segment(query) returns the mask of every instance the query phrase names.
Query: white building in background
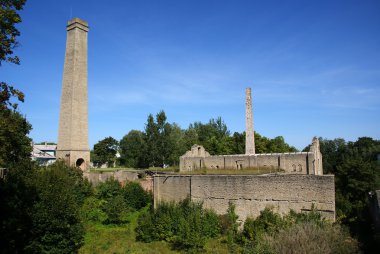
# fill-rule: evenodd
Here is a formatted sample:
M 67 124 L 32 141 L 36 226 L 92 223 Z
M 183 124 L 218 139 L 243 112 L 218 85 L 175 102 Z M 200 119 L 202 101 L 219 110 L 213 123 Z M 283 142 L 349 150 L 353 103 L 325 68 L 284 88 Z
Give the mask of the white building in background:
M 37 161 L 40 165 L 46 166 L 50 165 L 56 161 L 56 153 L 57 145 L 55 144 L 47 144 L 46 142 L 43 144 L 32 144 L 33 148 L 32 154 L 31 157 L 33 161 Z

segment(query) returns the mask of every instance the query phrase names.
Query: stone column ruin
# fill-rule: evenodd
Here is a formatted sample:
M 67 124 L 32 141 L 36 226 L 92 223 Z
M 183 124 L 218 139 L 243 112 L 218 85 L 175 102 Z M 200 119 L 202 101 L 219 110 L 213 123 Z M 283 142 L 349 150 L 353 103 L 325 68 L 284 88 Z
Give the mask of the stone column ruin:
M 246 88 L 246 92 L 245 90 L 246 96 L 246 141 L 245 154 L 249 155 L 251 154 L 255 154 L 255 150 L 254 133 L 253 120 L 252 105 L 251 88 Z

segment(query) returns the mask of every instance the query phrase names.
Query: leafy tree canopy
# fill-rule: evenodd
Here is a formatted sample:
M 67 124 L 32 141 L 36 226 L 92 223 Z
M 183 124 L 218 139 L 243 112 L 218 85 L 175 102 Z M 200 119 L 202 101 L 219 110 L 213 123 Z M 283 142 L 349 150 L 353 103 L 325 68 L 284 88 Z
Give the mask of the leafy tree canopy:
M 352 233 L 359 237 L 366 249 L 374 248 L 376 240 L 374 238 L 373 225 L 367 208 L 369 205 L 369 192 L 380 188 L 380 165 L 377 160 L 377 157 L 380 152 L 380 141 L 367 137 L 360 137 L 356 142 L 346 142 L 343 138 L 338 138 L 331 140 L 320 138 L 320 147 L 323 158 L 323 165 L 324 173 L 335 174 L 336 201 L 337 219 L 349 227 Z M 304 150 L 309 150 L 307 146 Z
M 145 133 L 137 130 L 132 130 L 120 140 L 120 163 L 128 167 L 137 168 L 142 168 L 147 166 L 146 163 L 145 152 L 146 148 L 145 137 Z
M 15 26 L 15 25 L 21 22 L 21 18 L 17 11 L 21 11 L 26 1 L 27 0 L 2 0 L 0 3 L 0 67 L 2 64 L 2 62 L 8 62 L 16 64 L 19 64 L 20 60 L 13 52 L 14 48 L 18 46 L 17 37 L 21 34 Z M 10 106 L 15 109 L 17 108 L 17 103 L 11 103 L 10 101 L 11 97 L 15 96 L 19 101 L 24 101 L 24 94 L 20 91 L 11 86 L 4 82 L 0 82 L 0 108 L 4 109 Z
M 105 163 L 109 164 L 108 165 L 108 166 L 113 165 L 113 164 L 116 160 L 116 155 L 118 151 L 119 146 L 119 142 L 113 138 L 112 137 L 108 137 L 104 139 L 95 144 L 94 147 L 93 152 L 96 157 L 96 161 L 93 162 L 99 166 Z
M 245 154 L 245 132 L 240 133 L 236 132 L 232 135 L 222 118 L 210 119 L 208 123 L 197 122 L 191 123 L 187 129 L 183 129 L 175 123 L 168 123 L 167 118 L 164 111 L 160 111 L 155 119 L 151 113 L 147 119 L 144 132 L 133 130 L 123 137 L 120 143 L 121 153 L 120 164 L 130 167 L 142 167 L 171 165 L 176 167 L 179 163 L 179 157 L 196 144 L 202 145 L 211 155 L 234 154 Z M 296 148 L 286 143 L 283 137 L 279 136 L 272 139 L 264 137 L 255 132 L 255 139 L 256 151 L 259 153 L 267 153 L 296 152 Z

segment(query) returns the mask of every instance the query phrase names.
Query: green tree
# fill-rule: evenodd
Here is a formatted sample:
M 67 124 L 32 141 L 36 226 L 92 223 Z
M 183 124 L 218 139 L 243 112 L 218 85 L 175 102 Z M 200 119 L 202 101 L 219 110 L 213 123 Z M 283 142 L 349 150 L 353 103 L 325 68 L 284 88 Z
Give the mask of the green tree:
M 146 150 L 145 135 L 143 132 L 136 130 L 131 130 L 128 134 L 123 137 L 120 142 L 120 163 L 128 167 L 137 168 L 142 168 L 147 167 L 145 152 Z
M 226 125 L 220 116 L 216 119 L 210 119 L 208 123 L 204 124 L 200 122 L 195 122 L 189 126 L 188 131 L 189 133 L 193 129 L 197 134 L 198 140 L 197 144 L 203 145 L 208 152 L 213 155 L 222 154 L 230 154 L 232 145 L 230 137 L 230 133 Z
M 379 188 L 380 188 L 380 166 L 377 160 L 377 155 L 380 154 L 380 141 L 365 137 L 361 137 L 355 142 L 347 142 L 342 139 L 329 140 L 320 138 L 320 147 L 323 158 L 324 173 L 335 174 L 336 202 L 337 218 L 350 228 L 351 233 L 358 237 L 362 243 L 365 251 L 370 251 L 379 247 L 374 238 L 373 227 L 367 207 L 369 206 L 368 193 Z M 307 151 L 309 147 L 304 148 Z
M 173 147 L 170 139 L 172 128 L 171 124 L 166 121 L 167 120 L 166 115 L 164 111 L 160 111 L 156 116 L 156 122 L 151 114 L 148 116 L 147 123 L 145 129 L 146 152 L 149 166 L 156 166 L 163 167 L 164 165 L 168 165 L 170 155 L 173 151 Z
M 244 154 L 245 152 L 245 132 L 242 133 L 236 132 L 235 131 L 231 138 L 231 150 L 232 154 Z
M 183 136 L 184 141 L 183 142 L 186 149 L 187 150 L 188 150 L 195 144 L 201 144 L 199 141 L 198 133 L 197 133 L 196 129 L 192 128 L 192 125 L 190 125 L 190 127 L 188 129 L 184 130 L 184 138 Z
M 174 123 L 172 124 L 171 125 L 171 129 L 168 140 L 168 143 L 170 147 L 170 151 L 168 154 L 167 162 L 169 165 L 178 166 L 179 164 L 179 157 L 183 155 L 187 150 L 187 148 L 185 142 L 185 132 L 181 129 L 179 125 L 175 123 Z
M 20 113 L 16 112 L 17 104 L 16 102 L 12 102 L 12 97 L 17 97 L 15 98 L 23 103 L 25 94 L 4 82 L 0 82 L 0 167 L 4 167 L 9 168 L 13 165 L 30 156 L 31 148 L 30 144 L 31 142 L 27 135 L 31 129 L 31 126 Z M 0 1 L 0 67 L 4 61 L 5 62 L 17 64 L 20 62 L 18 56 L 14 55 L 13 49 L 18 46 L 17 37 L 21 34 L 15 26 L 15 25 L 21 22 L 21 18 L 18 13 L 23 7 L 26 1 L 24 0 L 10 0 L 8 1 Z
M 158 164 L 159 159 L 158 142 L 158 128 L 156 123 L 155 122 L 152 114 L 149 114 L 145 128 L 145 136 L 146 150 L 148 166 L 157 166 Z
M 108 137 L 104 139 L 95 144 L 94 147 L 93 151 L 98 161 L 95 163 L 100 166 L 105 163 L 107 163 L 108 167 L 112 167 L 114 163 L 116 160 L 116 154 L 118 151 L 119 144 L 118 141 L 111 137 Z
M 346 142 L 343 138 L 338 138 L 331 140 L 320 138 L 319 137 L 320 149 L 320 150 L 323 156 L 323 170 L 325 174 L 333 173 L 336 171 L 336 167 L 341 160 L 341 155 L 346 152 L 344 151 L 347 149 Z M 311 145 L 309 145 L 302 151 L 309 151 Z
M 79 210 L 85 197 L 77 193 L 84 193 L 80 189 L 84 187 L 82 175 L 79 169 L 69 167 L 59 162 L 47 168 L 41 168 L 35 172 L 33 183 L 35 187 L 37 197 L 33 205 L 30 213 L 32 224 L 31 235 L 31 239 L 24 250 L 29 253 L 76 253 L 83 243 L 84 235 L 84 229 L 81 223 L 79 215 Z
M 37 194 L 35 186 L 32 181 L 35 179 L 35 169 L 29 161 L 22 161 L 11 167 L 5 179 L 0 178 L 0 235 L 3 237 L 0 237 L 0 253 L 23 253 L 25 248 L 29 243 L 32 237 L 31 231 L 32 229 L 32 221 L 31 217 L 33 204 L 37 198 Z
M 18 164 L 23 160 L 30 160 L 30 154 L 32 150 L 31 143 L 31 139 L 27 136 L 32 128 L 30 124 L 27 121 L 21 114 L 10 109 L 0 109 L 0 168 L 10 168 L 14 165 Z
M 167 119 L 166 115 L 164 111 L 160 111 L 156 116 L 157 136 L 157 141 L 158 161 L 158 165 L 161 167 L 165 166 L 163 165 L 168 165 L 169 161 L 169 157 L 173 149 L 173 145 L 170 141 L 170 135 L 172 131 L 172 127 L 170 123 L 167 123 Z
M 18 43 L 16 39 L 20 34 L 19 30 L 14 26 L 22 21 L 18 11 L 22 10 L 26 0 L 8 0 L 6 1 L 0 1 L 0 67 L 2 64 L 2 62 L 7 62 L 17 64 L 20 62 L 18 56 L 14 55 L 13 49 L 17 47 Z M 24 94 L 20 91 L 11 86 L 4 82 L 0 82 L 0 109 L 2 110 L 7 108 L 10 106 L 15 109 L 17 108 L 17 103 L 11 103 L 11 97 L 16 97 L 20 101 L 24 102 Z
M 0 253 L 72 253 L 79 249 L 83 236 L 83 230 L 80 224 L 78 214 L 78 209 L 85 198 L 89 194 L 87 182 L 83 180 L 81 171 L 74 168 L 69 168 L 62 163 L 58 163 L 48 168 L 38 168 L 28 161 L 22 161 L 11 168 L 5 180 L 0 178 L 0 220 L 1 224 L 0 231 Z
M 258 133 L 255 132 L 255 141 L 256 153 L 276 153 L 293 152 L 297 152 L 296 148 L 287 144 L 282 136 L 279 136 L 272 139 L 262 136 Z

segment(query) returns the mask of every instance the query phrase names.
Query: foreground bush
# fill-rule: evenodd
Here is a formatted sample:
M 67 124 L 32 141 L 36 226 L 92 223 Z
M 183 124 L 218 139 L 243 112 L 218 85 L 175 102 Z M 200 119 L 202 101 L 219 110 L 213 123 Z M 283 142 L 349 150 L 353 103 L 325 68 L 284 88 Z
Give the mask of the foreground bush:
M 151 195 L 144 190 L 139 183 L 133 182 L 128 182 L 123 188 L 123 194 L 127 205 L 132 208 L 136 210 L 139 210 L 144 207 L 148 204 L 152 202 L 152 200 Z
M 323 219 L 319 213 L 312 209 L 309 213 L 297 213 L 293 211 L 283 217 L 269 209 L 267 208 L 255 219 L 247 218 L 242 234 L 243 253 L 358 253 L 358 245 L 357 241 L 351 238 L 348 232 L 342 229 L 339 224 L 334 224 Z
M 272 236 L 266 234 L 263 238 L 264 242 L 264 246 L 266 246 L 275 253 L 307 253 L 311 254 L 328 253 L 359 253 L 357 241 L 351 238 L 347 232 L 343 230 L 340 226 L 328 224 L 322 227 L 312 222 L 301 222 L 303 223 L 296 224 L 286 229 L 281 230 Z
M 138 183 L 132 182 L 128 182 L 123 188 L 117 180 L 110 179 L 105 182 L 98 185 L 95 189 L 95 195 L 87 198 L 84 203 L 81 209 L 81 217 L 83 221 L 107 224 L 119 224 L 127 222 L 126 218 L 127 218 L 129 212 L 140 209 L 148 205 L 151 201 L 151 197 Z
M 40 167 L 29 161 L 25 160 L 10 168 L 9 172 L 5 180 L 0 178 L 0 253 L 76 253 L 83 243 L 84 237 L 84 228 L 81 222 L 79 210 L 85 200 L 91 193 L 91 187 L 87 181 L 83 179 L 81 170 L 66 166 L 63 162 L 59 161 L 48 167 Z
M 162 203 L 157 209 L 148 211 L 142 214 L 138 220 L 138 225 L 136 229 L 137 236 L 135 237 L 140 241 L 149 242 L 159 240 L 163 240 L 171 243 L 174 248 L 181 249 L 202 249 L 204 246 L 208 238 L 215 237 L 220 234 L 220 225 L 218 217 L 213 211 L 202 208 L 202 204 L 193 203 L 188 199 L 186 199 L 178 204 L 168 203 Z

